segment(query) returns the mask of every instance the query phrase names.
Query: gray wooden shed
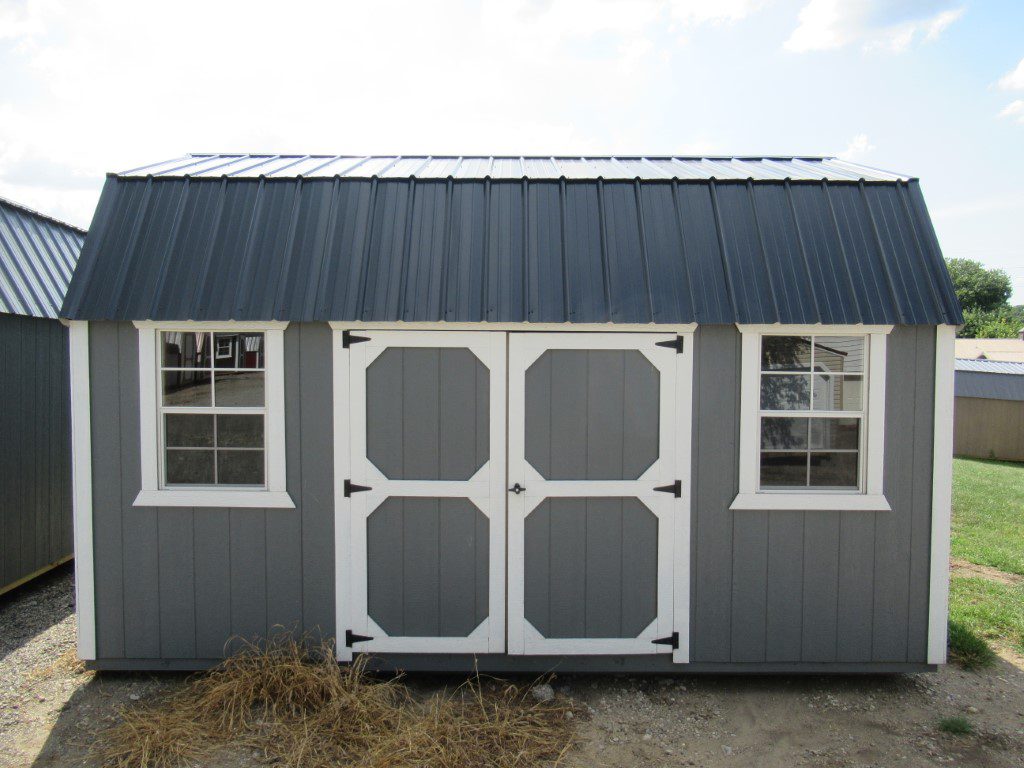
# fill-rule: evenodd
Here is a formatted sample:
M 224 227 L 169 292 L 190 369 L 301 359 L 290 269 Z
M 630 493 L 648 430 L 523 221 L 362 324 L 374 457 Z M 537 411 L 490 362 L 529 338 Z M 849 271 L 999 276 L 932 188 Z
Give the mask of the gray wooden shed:
M 410 669 L 883 672 L 924 670 L 945 660 L 952 436 L 953 330 L 962 320 L 917 179 L 828 158 L 560 157 L 398 157 L 191 155 L 108 177 L 62 314 L 71 322 L 80 655 L 98 669 L 193 669 L 216 663 L 239 638 L 264 638 L 281 628 L 335 639 L 340 662 L 366 652 L 381 666 Z
M 86 232 L 9 201 L 0 198 L 0 400 L 4 404 L 0 411 L 0 595 L 72 558 L 71 432 L 68 360 L 68 331 L 57 319 Z

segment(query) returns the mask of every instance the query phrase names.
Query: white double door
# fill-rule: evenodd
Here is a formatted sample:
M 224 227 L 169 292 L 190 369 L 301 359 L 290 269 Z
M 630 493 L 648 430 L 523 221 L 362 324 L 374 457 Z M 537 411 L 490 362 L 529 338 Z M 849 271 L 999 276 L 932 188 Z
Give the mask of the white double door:
M 561 654 L 674 654 L 675 661 L 686 661 L 689 581 L 689 442 L 691 343 L 677 334 L 359 330 L 335 333 L 336 524 L 339 658 L 348 659 L 353 652 Z

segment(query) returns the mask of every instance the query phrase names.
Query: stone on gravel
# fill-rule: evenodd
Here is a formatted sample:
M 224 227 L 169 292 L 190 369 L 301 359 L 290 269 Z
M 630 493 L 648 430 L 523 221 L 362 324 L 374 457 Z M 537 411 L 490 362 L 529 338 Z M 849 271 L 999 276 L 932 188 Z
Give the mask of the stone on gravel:
M 554 699 L 555 693 L 553 688 L 550 684 L 544 683 L 533 686 L 530 690 L 530 695 L 539 702 L 546 702 Z

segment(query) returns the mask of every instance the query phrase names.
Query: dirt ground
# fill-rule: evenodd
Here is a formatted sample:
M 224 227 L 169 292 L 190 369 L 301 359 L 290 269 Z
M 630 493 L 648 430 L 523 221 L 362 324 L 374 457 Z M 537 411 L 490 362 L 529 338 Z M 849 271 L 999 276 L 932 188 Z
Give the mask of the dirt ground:
M 605 766 L 826 766 L 830 767 L 905 766 L 1024 766 L 1024 660 L 1006 657 L 993 669 L 974 674 L 951 666 L 933 674 L 887 677 L 706 677 L 562 676 L 553 681 L 556 695 L 571 697 L 580 705 L 579 744 L 565 764 L 579 768 Z M 92 733 L 113 717 L 118 707 L 147 699 L 182 682 L 183 675 L 95 674 L 83 671 L 74 661 L 73 587 L 70 568 L 65 567 L 0 599 L 0 766 L 93 766 L 88 751 Z M 955 715 L 966 717 L 975 727 L 972 736 L 950 736 L 936 729 L 939 719 Z M 248 768 L 259 764 L 250 754 L 218 760 L 219 768 Z M 452 677 L 416 677 L 415 687 L 427 690 L 459 682 Z

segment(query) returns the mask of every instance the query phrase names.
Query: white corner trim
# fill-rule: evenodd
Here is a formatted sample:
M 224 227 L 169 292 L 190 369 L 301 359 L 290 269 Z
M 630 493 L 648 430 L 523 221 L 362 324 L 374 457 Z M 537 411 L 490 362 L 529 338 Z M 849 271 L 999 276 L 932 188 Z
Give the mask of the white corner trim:
M 295 504 L 288 493 L 263 490 L 225 490 L 214 488 L 210 489 L 161 489 L 140 491 L 133 503 L 134 507 L 224 507 L 247 508 L 295 508 Z
M 145 321 L 133 321 L 134 326 L 139 329 L 164 330 L 185 330 L 198 331 L 205 330 L 258 331 L 275 330 L 282 331 L 289 325 L 288 321 L 235 321 L 231 320 L 219 321 Z
M 690 610 L 691 568 L 693 564 L 691 556 L 691 510 L 693 474 L 692 451 L 694 345 L 694 332 L 681 332 L 684 340 L 683 353 L 676 356 L 676 446 L 675 459 L 680 478 L 683 483 L 683 491 L 674 521 L 674 538 L 673 630 L 678 632 L 679 642 L 672 654 L 674 664 L 684 664 L 690 662 Z
M 936 328 L 934 401 L 933 459 L 932 507 L 930 563 L 929 615 L 927 659 L 928 664 L 944 664 L 947 659 L 950 533 L 952 504 L 953 434 L 955 326 L 942 325 Z
M 138 321 L 134 323 L 138 330 L 141 489 L 133 506 L 294 508 L 294 503 L 287 492 L 284 372 L 284 322 L 248 323 L 226 322 L 211 323 Z M 160 474 L 159 377 L 159 352 L 158 335 L 160 330 L 222 330 L 226 329 L 260 331 L 265 333 L 266 351 L 265 380 L 266 489 L 230 488 L 161 488 Z
M 762 492 L 764 493 L 739 493 L 730 505 L 730 510 L 772 510 L 805 511 L 892 511 L 890 506 L 884 495 L 878 494 L 833 493 L 827 494 Z
M 96 660 L 96 645 L 92 495 L 91 429 L 89 374 L 89 333 L 88 322 L 71 320 L 68 324 L 69 337 L 72 443 L 73 522 L 74 532 L 75 580 L 78 655 L 81 660 Z
M 889 325 L 873 325 L 851 324 L 834 325 L 820 324 L 743 324 L 737 323 L 736 326 L 741 333 L 796 335 L 851 335 L 874 334 L 889 334 L 895 326 Z
M 741 333 L 740 405 L 738 494 L 730 506 L 731 510 L 846 510 L 891 511 L 883 491 L 884 469 L 887 335 L 893 326 L 843 325 L 766 325 L 736 324 Z M 760 348 L 762 335 L 849 335 L 866 336 L 867 378 L 865 389 L 863 457 L 863 493 L 804 491 L 758 491 L 759 448 Z

